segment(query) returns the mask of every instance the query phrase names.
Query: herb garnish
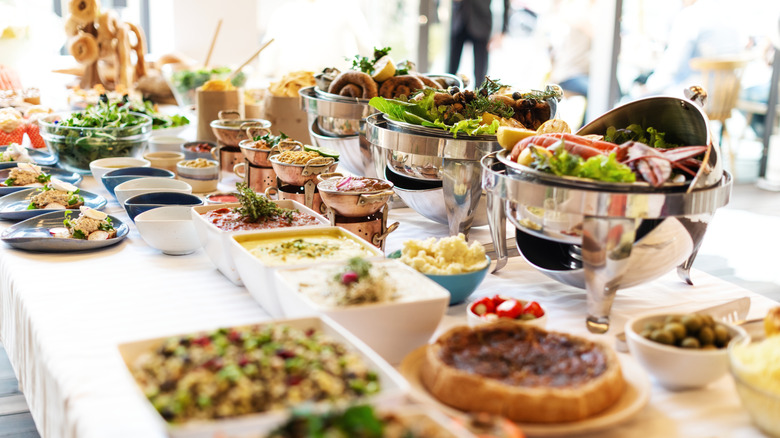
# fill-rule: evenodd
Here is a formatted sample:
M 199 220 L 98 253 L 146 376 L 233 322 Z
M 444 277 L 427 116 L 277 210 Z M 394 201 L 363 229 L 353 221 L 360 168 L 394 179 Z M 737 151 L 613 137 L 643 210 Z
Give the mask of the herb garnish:
M 346 266 L 334 276 L 335 281 L 340 282 L 346 285 L 359 281 L 364 278 L 368 277 L 372 266 L 370 262 L 361 257 L 354 257 L 349 259 Z
M 373 54 L 373 60 L 367 57 L 356 55 L 352 61 L 352 69 L 355 70 L 361 71 L 368 74 L 373 74 L 374 70 L 374 66 L 377 61 L 384 56 L 388 55 L 391 49 L 390 47 L 385 47 L 378 50 L 375 46 Z
M 272 219 L 277 217 L 282 218 L 290 224 L 293 220 L 293 215 L 296 210 L 280 208 L 277 204 L 263 196 L 256 193 L 246 183 L 236 183 L 237 193 L 237 197 L 242 206 L 234 210 L 247 220 L 255 223 Z
M 278 145 L 281 141 L 289 138 L 290 137 L 280 131 L 280 135 L 276 136 L 269 132 L 264 135 L 260 136 L 255 136 L 252 141 L 264 141 L 269 149 L 274 146 Z
M 671 148 L 681 146 L 676 144 L 667 143 L 665 139 L 665 133 L 659 131 L 652 127 L 645 129 L 640 124 L 632 124 L 623 129 L 618 129 L 613 126 L 608 127 L 603 140 L 617 144 L 622 144 L 629 141 L 635 141 L 657 148 Z

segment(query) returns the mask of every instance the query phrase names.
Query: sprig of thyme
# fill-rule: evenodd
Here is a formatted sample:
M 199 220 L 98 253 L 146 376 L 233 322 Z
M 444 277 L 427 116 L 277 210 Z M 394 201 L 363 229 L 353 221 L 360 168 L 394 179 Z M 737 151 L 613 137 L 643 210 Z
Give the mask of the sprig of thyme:
M 247 219 L 251 222 L 259 222 L 264 221 L 278 217 L 282 218 L 290 224 L 293 220 L 293 216 L 294 210 L 281 208 L 272 201 L 263 196 L 259 195 L 246 184 L 237 182 L 236 186 L 238 199 L 242 206 L 235 209 L 241 216 Z

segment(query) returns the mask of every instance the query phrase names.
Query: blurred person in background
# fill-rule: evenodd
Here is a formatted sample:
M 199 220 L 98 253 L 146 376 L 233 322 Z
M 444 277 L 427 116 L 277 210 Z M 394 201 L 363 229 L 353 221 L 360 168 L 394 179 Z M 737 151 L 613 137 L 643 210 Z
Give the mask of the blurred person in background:
M 503 11 L 500 32 L 493 34 L 493 16 L 491 10 L 491 0 L 453 0 L 452 5 L 450 41 L 449 53 L 448 72 L 455 75 L 459 67 L 462 53 L 465 42 L 470 41 L 473 47 L 475 74 L 473 84 L 474 89 L 483 83 L 487 73 L 488 63 L 488 51 L 500 45 L 502 37 L 507 33 L 510 9 L 510 0 L 503 0 Z
M 666 48 L 653 72 L 648 78 L 644 88 L 644 94 L 663 94 L 682 95 L 684 89 L 698 82 L 697 76 L 689 64 L 691 59 L 699 57 L 708 57 L 743 54 L 749 45 L 748 29 L 749 25 L 744 8 L 741 4 L 732 0 L 684 0 L 682 10 L 676 15 L 669 34 Z

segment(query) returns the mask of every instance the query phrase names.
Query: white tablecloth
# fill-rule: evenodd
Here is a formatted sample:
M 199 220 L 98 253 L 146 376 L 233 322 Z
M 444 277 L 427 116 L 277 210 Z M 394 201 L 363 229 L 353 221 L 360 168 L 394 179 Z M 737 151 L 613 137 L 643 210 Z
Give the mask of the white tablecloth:
M 164 429 L 131 380 L 115 347 L 118 343 L 263 320 L 268 317 L 243 288 L 234 286 L 217 271 L 201 249 L 187 256 L 166 256 L 146 245 L 133 226 L 126 241 L 105 250 L 80 254 L 43 254 L 0 248 L 0 335 L 39 430 L 44 437 L 164 437 Z M 705 389 L 674 393 L 653 384 L 649 404 L 632 419 L 591 437 L 671 437 L 760 436 L 742 407 L 728 375 Z M 680 311 L 691 311 L 741 296 L 750 296 L 753 303 L 749 317 L 760 317 L 777 303 L 701 272 L 693 272 L 695 287 L 686 286 L 673 272 L 651 283 L 619 292 L 612 311 L 613 329 L 601 338 L 609 341 L 629 316 L 648 310 L 673 306 Z M 548 329 L 590 336 L 584 326 L 585 295 L 582 291 L 564 286 L 536 272 L 519 258 L 515 258 L 497 275 L 489 275 L 476 294 L 481 295 L 501 293 L 540 301 L 548 312 Z M 391 211 L 391 221 L 399 220 L 403 225 L 389 237 L 387 251 L 395 250 L 408 238 L 448 235 L 446 227 L 427 221 L 407 208 Z M 439 329 L 465 322 L 465 305 L 450 307 Z M 82 188 L 108 196 L 104 189 L 87 176 Z M 127 218 L 115 200 L 106 207 L 109 213 Z M 472 238 L 489 242 L 486 228 L 472 230 Z

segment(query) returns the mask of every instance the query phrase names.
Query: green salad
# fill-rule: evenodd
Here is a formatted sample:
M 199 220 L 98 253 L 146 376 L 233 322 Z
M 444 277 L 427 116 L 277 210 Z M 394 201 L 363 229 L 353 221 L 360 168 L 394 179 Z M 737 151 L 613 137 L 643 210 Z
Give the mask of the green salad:
M 598 155 L 585 159 L 566 150 L 562 143 L 547 153 L 540 153 L 537 148 L 532 149 L 534 160 L 530 167 L 559 176 L 571 176 L 607 182 L 622 182 L 631 183 L 636 181 L 636 175 L 629 166 L 618 161 L 614 151 L 608 155 Z
M 161 129 L 178 127 L 188 125 L 190 122 L 188 118 L 179 114 L 168 115 L 160 113 L 152 102 L 148 101 L 138 101 L 128 100 L 126 95 L 123 107 L 127 107 L 128 111 L 144 114 L 152 118 L 152 129 L 156 130 Z
M 199 87 L 212 78 L 225 78 L 233 71 L 228 67 L 215 67 L 217 68 L 177 71 L 172 74 L 172 82 L 177 91 L 184 94 Z M 240 87 L 245 84 L 247 77 L 243 72 L 239 72 L 230 82 L 236 87 Z

